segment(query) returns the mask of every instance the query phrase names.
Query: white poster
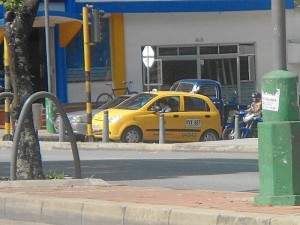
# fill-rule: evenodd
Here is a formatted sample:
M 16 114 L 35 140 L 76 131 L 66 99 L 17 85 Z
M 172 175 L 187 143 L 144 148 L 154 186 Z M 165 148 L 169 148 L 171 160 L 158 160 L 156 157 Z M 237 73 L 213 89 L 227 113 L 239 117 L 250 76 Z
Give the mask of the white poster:
M 278 111 L 279 109 L 280 90 L 281 89 L 276 89 L 276 90 L 275 94 L 270 94 L 266 92 L 262 91 L 262 109 L 265 110 L 274 111 Z

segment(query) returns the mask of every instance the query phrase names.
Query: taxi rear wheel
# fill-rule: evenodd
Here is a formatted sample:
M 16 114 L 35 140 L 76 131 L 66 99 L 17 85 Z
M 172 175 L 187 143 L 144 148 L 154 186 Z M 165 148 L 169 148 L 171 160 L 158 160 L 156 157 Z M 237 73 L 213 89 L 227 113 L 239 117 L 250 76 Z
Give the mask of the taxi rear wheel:
M 130 127 L 126 128 L 122 135 L 121 141 L 127 143 L 137 143 L 142 141 L 142 134 L 141 130 L 137 127 Z
M 213 130 L 209 130 L 205 131 L 202 135 L 201 134 L 200 141 L 215 141 L 219 140 L 219 137 L 217 132 Z

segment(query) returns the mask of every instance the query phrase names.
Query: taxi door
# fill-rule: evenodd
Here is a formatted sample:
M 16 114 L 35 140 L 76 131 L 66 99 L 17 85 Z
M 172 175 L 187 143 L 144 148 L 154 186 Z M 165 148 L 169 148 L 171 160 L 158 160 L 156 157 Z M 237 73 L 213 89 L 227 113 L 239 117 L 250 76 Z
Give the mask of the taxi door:
M 184 112 L 182 112 L 181 118 L 183 121 L 183 127 L 180 140 L 184 142 L 189 141 L 199 141 L 201 136 L 204 131 L 210 128 L 218 127 L 220 122 L 217 118 L 218 113 L 211 111 L 209 105 L 204 99 L 200 98 L 185 96 L 183 99 L 183 104 Z
M 149 114 L 145 117 L 143 119 L 143 134 L 144 140 L 153 141 L 158 141 L 159 139 L 159 128 L 160 116 L 162 113 L 164 117 L 165 133 L 165 141 L 167 142 L 176 141 L 179 136 L 177 130 L 180 126 L 178 125 L 180 117 L 179 106 L 179 99 L 181 99 L 177 96 L 173 96 L 171 97 L 167 97 L 167 102 L 170 107 L 171 107 L 172 111 L 170 112 L 154 112 Z M 154 105 L 156 104 L 155 102 Z

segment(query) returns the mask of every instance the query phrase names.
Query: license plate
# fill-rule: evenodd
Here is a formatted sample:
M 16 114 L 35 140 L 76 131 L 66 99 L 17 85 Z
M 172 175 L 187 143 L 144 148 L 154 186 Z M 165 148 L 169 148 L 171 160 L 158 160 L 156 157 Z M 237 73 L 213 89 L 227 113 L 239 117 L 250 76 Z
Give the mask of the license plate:
M 200 127 L 201 125 L 201 120 L 199 119 L 186 119 L 186 123 L 185 121 L 186 127 Z

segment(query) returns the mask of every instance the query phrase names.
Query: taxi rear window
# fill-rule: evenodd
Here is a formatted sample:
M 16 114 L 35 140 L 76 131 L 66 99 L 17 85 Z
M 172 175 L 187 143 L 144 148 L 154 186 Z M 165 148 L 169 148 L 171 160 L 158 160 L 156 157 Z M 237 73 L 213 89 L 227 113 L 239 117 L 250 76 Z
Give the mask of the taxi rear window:
M 210 111 L 210 109 L 207 103 L 203 99 L 191 97 L 184 97 L 184 110 L 187 111 Z

